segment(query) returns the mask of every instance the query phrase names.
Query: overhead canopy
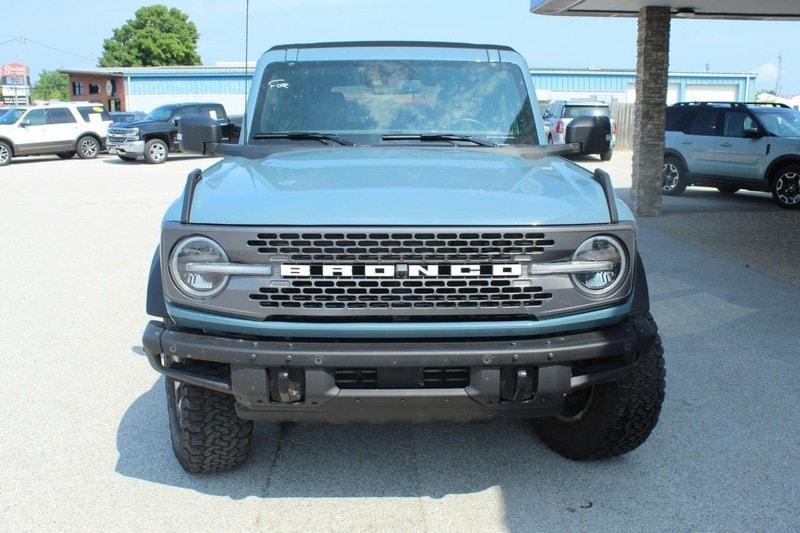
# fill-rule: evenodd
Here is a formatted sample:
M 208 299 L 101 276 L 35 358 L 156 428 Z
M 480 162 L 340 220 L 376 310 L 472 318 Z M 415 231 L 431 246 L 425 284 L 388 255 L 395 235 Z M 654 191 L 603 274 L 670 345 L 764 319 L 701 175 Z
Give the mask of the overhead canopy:
M 673 17 L 721 19 L 768 20 L 800 20 L 800 0 L 762 0 L 758 1 L 748 0 L 531 0 L 531 12 L 543 15 L 606 16 L 637 17 L 641 8 L 652 6 L 671 7 Z

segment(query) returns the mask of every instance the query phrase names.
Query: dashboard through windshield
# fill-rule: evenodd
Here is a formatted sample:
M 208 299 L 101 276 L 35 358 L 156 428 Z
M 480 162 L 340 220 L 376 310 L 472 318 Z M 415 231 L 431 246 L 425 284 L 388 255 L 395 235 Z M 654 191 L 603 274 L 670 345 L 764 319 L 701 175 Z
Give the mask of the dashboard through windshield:
M 361 144 L 375 144 L 386 136 L 413 135 L 452 135 L 478 139 L 494 144 L 536 144 L 536 132 L 532 108 L 522 71 L 516 64 L 506 63 L 412 60 L 379 60 L 375 61 L 326 61 L 270 64 L 266 69 L 257 100 L 251 130 L 251 141 L 264 142 L 265 134 L 296 132 L 312 132 L 334 134 Z

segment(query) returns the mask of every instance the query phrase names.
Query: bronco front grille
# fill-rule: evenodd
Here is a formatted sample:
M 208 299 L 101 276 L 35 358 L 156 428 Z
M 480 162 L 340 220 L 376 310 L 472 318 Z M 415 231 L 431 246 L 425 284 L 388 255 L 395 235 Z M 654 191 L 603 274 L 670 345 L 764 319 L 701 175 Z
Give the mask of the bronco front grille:
M 247 241 L 247 245 L 266 255 L 296 261 L 391 263 L 404 262 L 489 262 L 528 261 L 556 244 L 542 232 L 441 232 L 424 232 L 393 233 L 379 232 L 325 233 L 259 233 L 256 238 Z
M 542 287 L 534 286 L 529 282 L 504 279 L 433 279 L 352 280 L 296 280 L 286 281 L 287 287 L 261 287 L 258 293 L 251 294 L 250 298 L 265 308 L 345 309 L 504 309 L 524 307 L 537 307 L 552 297 L 552 293 L 544 292 Z

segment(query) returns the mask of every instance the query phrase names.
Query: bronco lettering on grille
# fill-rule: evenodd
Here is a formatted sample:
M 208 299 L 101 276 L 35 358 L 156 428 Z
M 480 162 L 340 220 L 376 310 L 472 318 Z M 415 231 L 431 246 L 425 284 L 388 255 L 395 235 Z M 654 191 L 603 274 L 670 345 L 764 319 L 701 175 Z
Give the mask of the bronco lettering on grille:
M 361 277 L 370 278 L 421 277 L 478 277 L 482 276 L 501 277 L 521 277 L 523 268 L 521 264 L 409 264 L 387 265 L 383 264 L 371 265 L 337 264 L 282 264 L 280 270 L 281 276 L 286 278 L 307 277 Z

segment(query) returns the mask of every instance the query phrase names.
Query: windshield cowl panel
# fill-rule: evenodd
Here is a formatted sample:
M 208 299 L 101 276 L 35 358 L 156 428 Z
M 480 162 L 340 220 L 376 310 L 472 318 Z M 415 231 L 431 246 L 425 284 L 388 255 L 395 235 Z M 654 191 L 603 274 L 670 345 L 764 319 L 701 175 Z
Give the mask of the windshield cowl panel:
M 251 131 L 260 134 L 261 140 L 251 133 L 250 142 L 274 142 L 263 134 L 286 134 L 292 132 L 319 132 L 348 139 L 358 144 L 381 144 L 384 136 L 450 137 L 476 140 L 465 144 L 537 144 L 534 116 L 523 72 L 515 63 L 439 60 L 388 60 L 306 61 L 293 63 L 271 63 L 265 69 L 256 100 Z

